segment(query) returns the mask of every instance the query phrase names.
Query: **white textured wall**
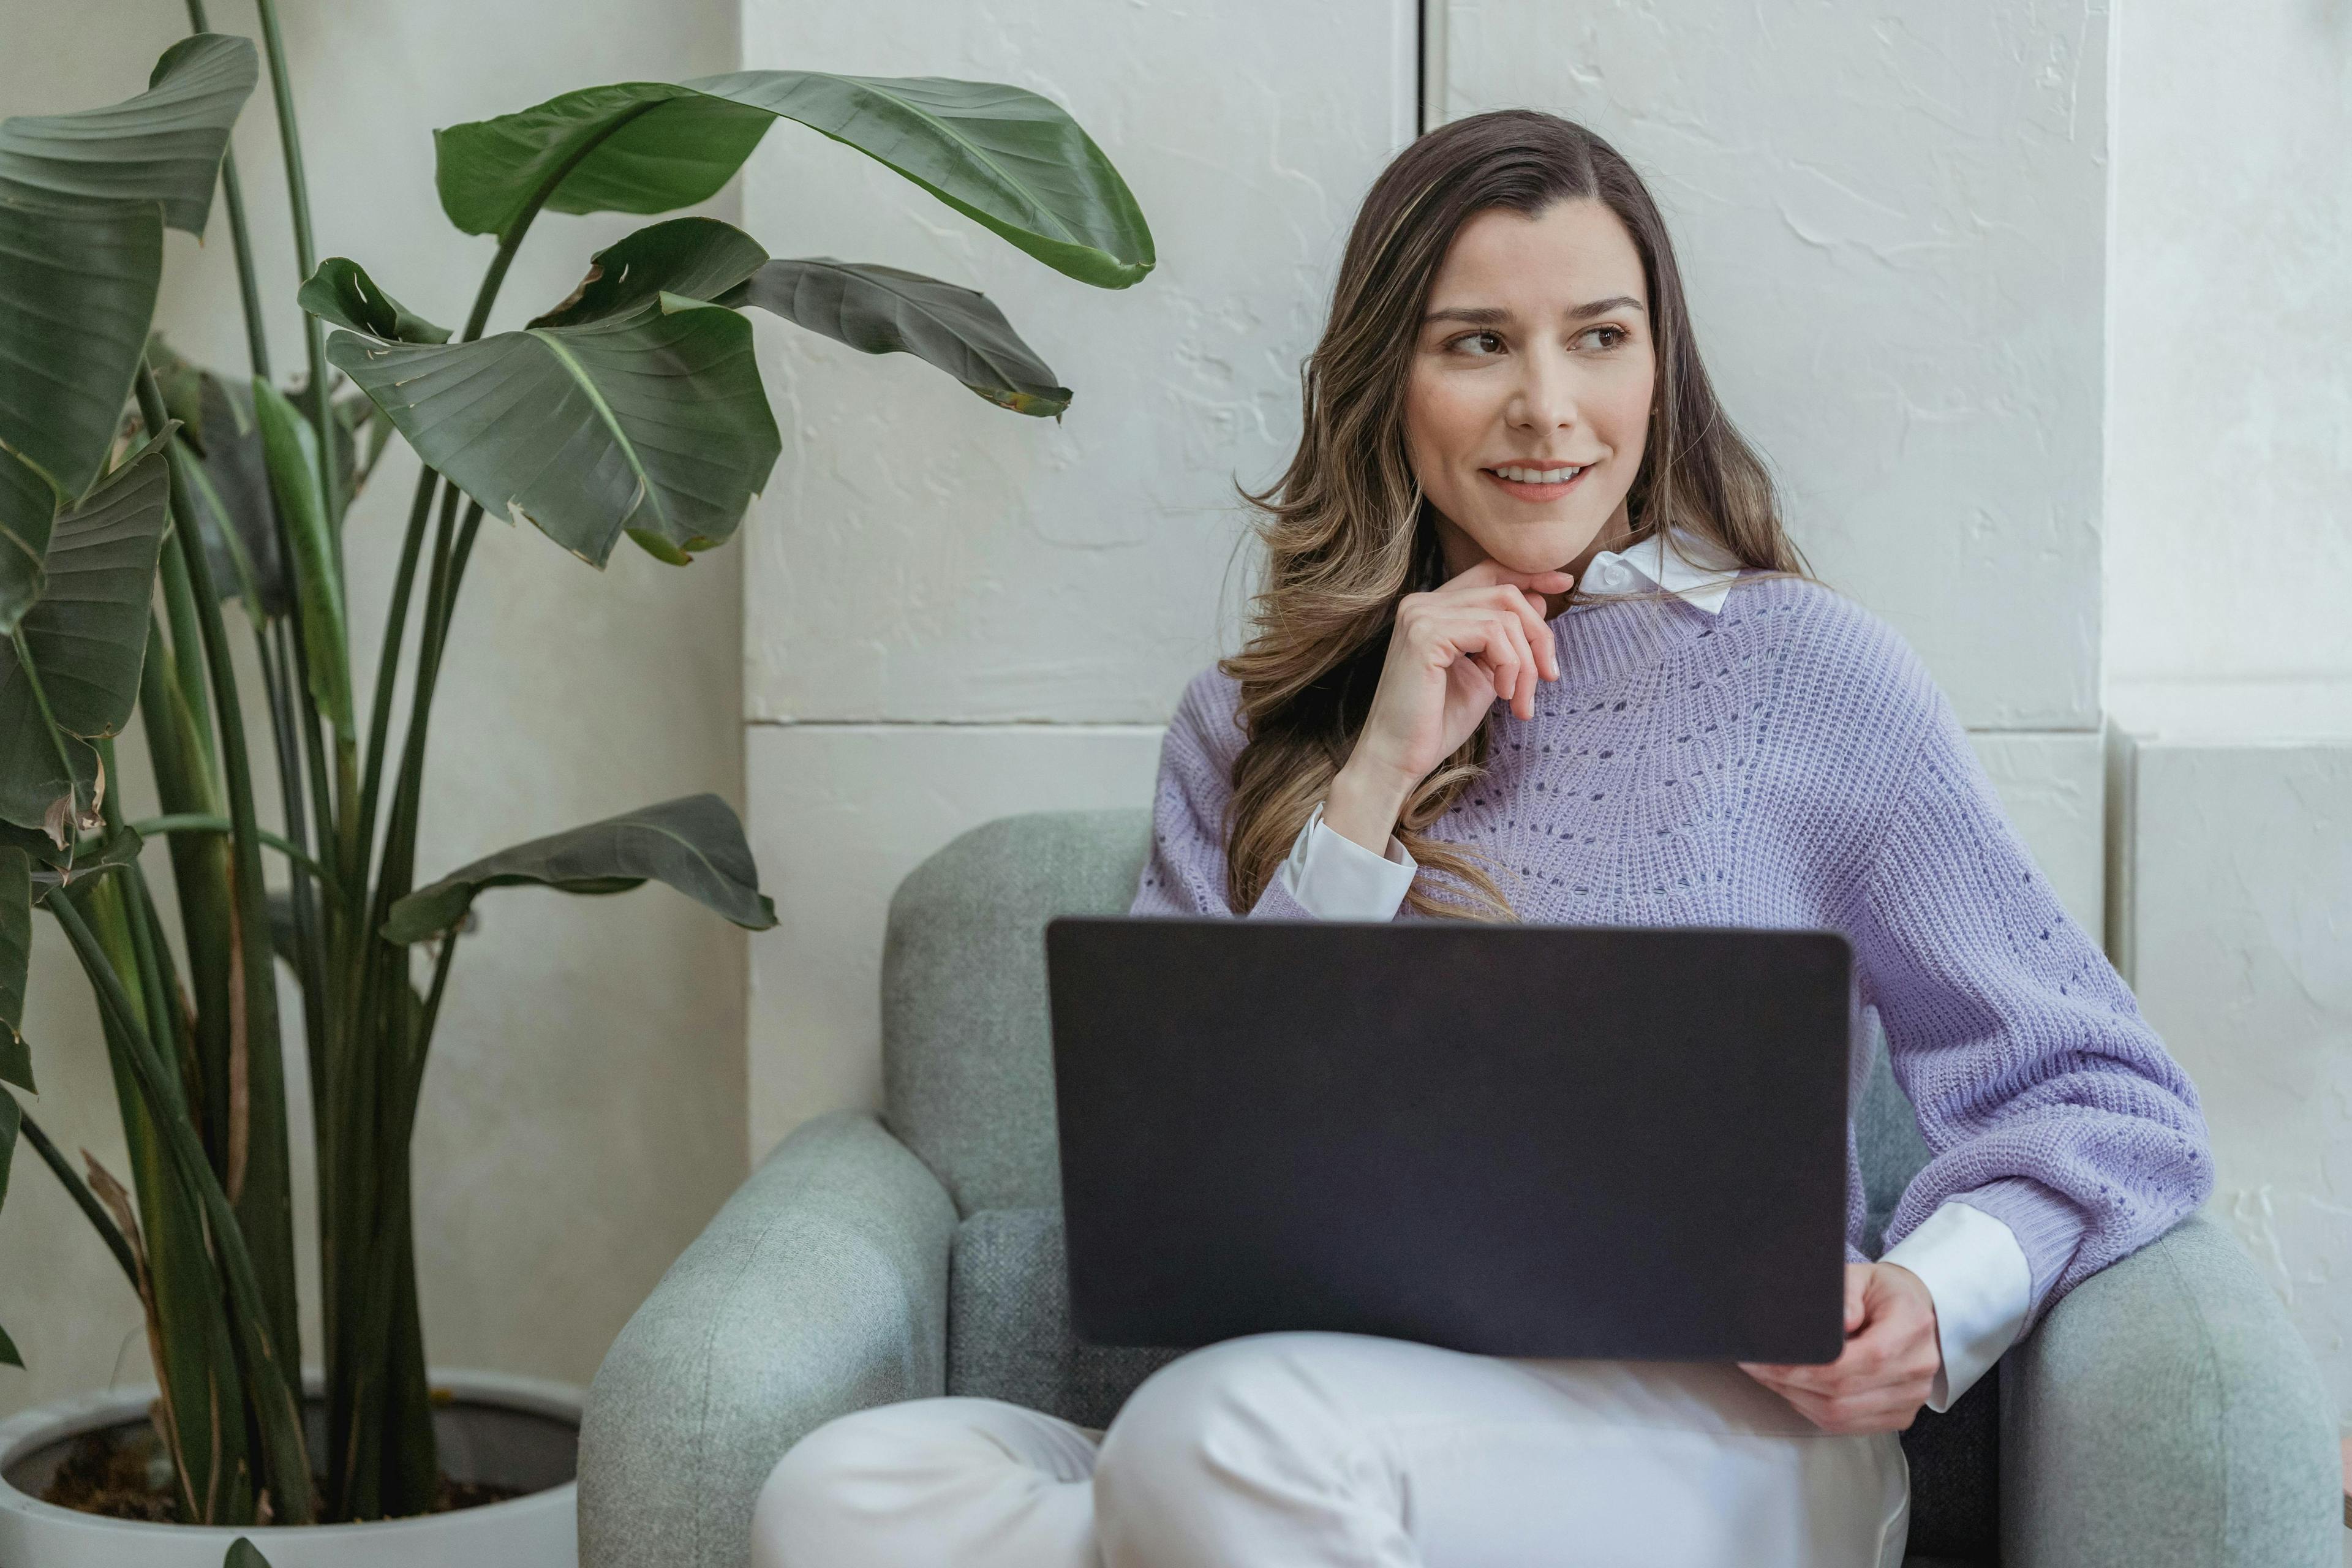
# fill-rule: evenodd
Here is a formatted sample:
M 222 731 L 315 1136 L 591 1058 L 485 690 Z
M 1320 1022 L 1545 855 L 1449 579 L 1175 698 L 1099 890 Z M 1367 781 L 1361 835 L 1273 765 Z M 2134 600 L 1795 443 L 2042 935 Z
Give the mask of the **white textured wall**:
M 415 1143 L 420 1266 L 428 1347 L 437 1361 L 586 1381 L 621 1323 L 743 1173 L 745 939 L 732 927 L 662 889 L 575 901 L 530 890 L 490 894 L 454 969 Z M 419 871 L 426 877 L 524 837 L 680 793 L 740 793 L 740 550 L 719 552 L 679 572 L 625 548 L 600 576 L 537 534 L 487 527 L 464 591 L 436 724 Z M 736 60 L 734 8 L 721 0 L 481 5 L 418 0 L 394 8 L 285 5 L 321 255 L 350 254 L 414 307 L 445 322 L 461 321 L 493 243 L 450 231 L 433 195 L 431 129 L 514 109 L 578 85 L 723 71 Z M 110 1259 L 30 1151 L 21 1151 L 0 1227 L 0 1315 L 25 1352 L 29 1372 L 0 1371 L 0 1411 L 146 1373 L 136 1305 Z M 84 7 L 8 5 L 0 112 L 48 111 L 110 101 L 138 91 L 183 17 L 178 5 Z M 69 1151 L 85 1144 L 121 1171 L 121 1139 L 94 1014 L 69 956 L 43 920 L 28 1025 L 45 1091 L 33 1109 Z M 231 372 L 246 363 L 230 247 L 218 209 L 205 246 L 172 235 L 159 323 L 184 352 Z M 264 264 L 274 358 L 281 377 L 303 363 L 283 188 L 266 81 L 246 113 L 236 143 Z M 348 520 L 355 645 L 368 681 L 415 468 L 395 449 Z M 593 249 L 644 220 L 543 217 L 512 270 L 493 327 L 518 324 L 571 289 Z M 255 26 L 242 0 L 214 0 L 213 24 L 226 31 Z M 124 759 L 135 811 L 142 770 L 134 734 Z
M 1067 107 L 1118 166 L 1154 229 L 1160 266 L 1130 290 L 1099 291 L 1051 272 L 860 155 L 786 125 L 772 134 L 746 174 L 744 223 L 772 251 L 888 262 L 984 289 L 1076 395 L 1062 424 L 1009 416 L 908 356 L 871 357 L 763 321 L 763 369 L 779 400 L 786 453 L 747 533 L 745 716 L 756 849 L 776 878 L 786 929 L 754 950 L 751 1145 L 756 1153 L 810 1113 L 876 1097 L 875 976 L 887 896 L 906 869 L 967 825 L 1024 807 L 1147 803 L 1161 724 L 1188 678 L 1226 648 L 1245 589 L 1235 478 L 1255 488 L 1276 473 L 1296 437 L 1297 366 L 1318 331 L 1340 245 L 1364 187 L 1412 130 L 1413 16 L 1407 0 L 1353 0 L 1337 6 L 1211 0 L 1183 7 L 883 1 L 817 7 L 745 0 L 744 64 L 1009 80 Z
M 2352 738 L 2352 8 L 2302 0 L 2252 0 L 2220 6 L 2187 0 L 2127 0 L 2116 18 L 2106 558 L 2111 707 L 2136 724 L 2189 723 L 2202 733 Z
M 2320 1361 L 2339 1415 L 2352 1433 L 2352 743 L 2250 745 L 2147 739 L 2134 748 L 2126 786 L 2125 934 L 2141 1005 L 2197 1083 L 2215 1147 L 2218 1187 L 2209 1210 L 2230 1224 L 2282 1297 Z
M 1822 575 L 1886 616 L 1913 641 L 1972 729 L 2091 731 L 2098 723 L 2100 469 L 2106 15 L 2095 0 L 2017 0 L 1993 7 L 1912 0 L 1743 6 L 1702 0 L 1571 6 L 1550 0 L 1454 0 L 1446 7 L 1446 119 L 1507 106 L 1546 109 L 1589 125 L 1643 172 L 1673 232 L 1701 344 L 1727 410 L 1783 479 L 1791 531 Z
M 2128 813 L 2117 839 L 2118 933 L 2145 1007 L 2203 1093 L 2220 1165 L 2214 1208 L 2248 1244 L 2322 1362 L 2341 1419 L 2352 1433 L 2352 12 L 2342 5 L 2263 0 L 2218 8 L 2180 0 L 2127 0 L 2116 16 L 2110 268 L 2106 579 L 2107 704 L 2119 725 L 2140 738 L 2118 794 Z

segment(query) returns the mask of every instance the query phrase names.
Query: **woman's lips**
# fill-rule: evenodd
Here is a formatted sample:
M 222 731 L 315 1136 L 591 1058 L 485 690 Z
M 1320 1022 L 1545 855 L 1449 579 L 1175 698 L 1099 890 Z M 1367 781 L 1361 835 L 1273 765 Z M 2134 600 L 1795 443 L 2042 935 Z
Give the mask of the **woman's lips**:
M 1480 468 L 1481 476 L 1516 499 L 1532 502 L 1550 501 L 1566 496 L 1591 471 L 1589 465 L 1579 469 L 1574 479 L 1556 483 L 1534 483 L 1507 479 L 1490 468 Z

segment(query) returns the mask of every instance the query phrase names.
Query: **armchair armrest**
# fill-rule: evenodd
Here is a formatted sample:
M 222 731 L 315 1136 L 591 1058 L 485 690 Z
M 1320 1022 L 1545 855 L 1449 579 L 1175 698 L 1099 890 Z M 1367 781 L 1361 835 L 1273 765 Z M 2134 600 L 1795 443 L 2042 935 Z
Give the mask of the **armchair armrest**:
M 944 1392 L 946 1297 L 956 1209 L 933 1174 L 868 1113 L 842 1111 L 804 1123 L 765 1160 L 670 1268 L 619 1335 L 591 1384 L 579 1453 L 579 1526 L 583 1568 L 633 1568 L 645 1563 L 738 1568 L 748 1561 L 752 1505 L 775 1460 L 807 1430 L 855 1408 Z
M 2197 1214 L 2144 1248 L 2081 1282 L 2001 1362 L 2001 1559 L 2009 1568 L 2338 1568 L 2340 1554 L 2335 1424 L 2315 1363 L 2274 1293 L 2225 1229 Z

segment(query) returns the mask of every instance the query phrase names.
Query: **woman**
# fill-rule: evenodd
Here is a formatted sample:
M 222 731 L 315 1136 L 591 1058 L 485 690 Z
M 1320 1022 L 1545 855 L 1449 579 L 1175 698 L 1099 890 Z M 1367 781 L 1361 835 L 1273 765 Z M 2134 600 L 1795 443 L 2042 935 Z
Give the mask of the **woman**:
M 1947 701 L 1895 632 L 1803 576 L 1760 463 L 1721 414 L 1700 363 L 1667 233 L 1641 180 L 1605 142 L 1557 117 L 1516 111 L 1469 118 L 1421 138 L 1381 175 L 1353 226 L 1326 333 L 1304 374 L 1304 436 L 1286 474 L 1262 497 L 1266 565 L 1250 645 L 1190 683 L 1167 737 L 1138 912 L 1285 919 L 1476 918 L 1607 924 L 1807 927 L 1843 931 L 1856 953 L 1854 1093 L 1867 1072 L 1864 1009 L 1876 1009 L 1931 1155 L 1889 1222 L 1885 1257 L 1864 1258 L 1862 1187 L 1850 1138 L 1846 1348 L 1827 1366 L 1517 1361 L 1350 1334 L 1262 1334 L 1192 1352 L 1149 1379 L 1103 1435 L 992 1400 L 935 1398 L 856 1413 L 815 1431 L 782 1459 L 758 1505 L 756 1561 L 783 1568 L 938 1563 L 980 1568 L 1645 1564 L 1664 1568 L 1897 1568 L 1907 1526 L 1908 1474 L 1896 1435 L 1924 1405 L 1942 1411 L 2074 1284 L 2154 1238 L 2208 1195 L 2212 1169 L 2195 1094 L 2097 947 L 2063 910 L 2005 819 Z

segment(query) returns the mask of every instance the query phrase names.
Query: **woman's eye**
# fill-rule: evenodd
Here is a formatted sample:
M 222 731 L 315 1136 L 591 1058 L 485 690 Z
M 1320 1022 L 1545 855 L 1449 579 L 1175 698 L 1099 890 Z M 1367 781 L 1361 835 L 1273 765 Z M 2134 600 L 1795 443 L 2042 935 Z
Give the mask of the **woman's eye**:
M 1621 328 L 1611 325 L 1602 325 L 1590 329 L 1580 336 L 1580 340 L 1592 338 L 1601 334 L 1608 334 L 1607 340 L 1598 344 L 1600 348 L 1608 349 L 1616 347 L 1625 340 L 1628 334 Z
M 1475 357 L 1486 357 L 1501 350 L 1502 344 L 1499 335 L 1490 331 L 1481 331 L 1463 335 L 1452 341 L 1450 347 L 1470 353 Z M 1468 348 L 1473 343 L 1491 346 L 1492 347 Z

